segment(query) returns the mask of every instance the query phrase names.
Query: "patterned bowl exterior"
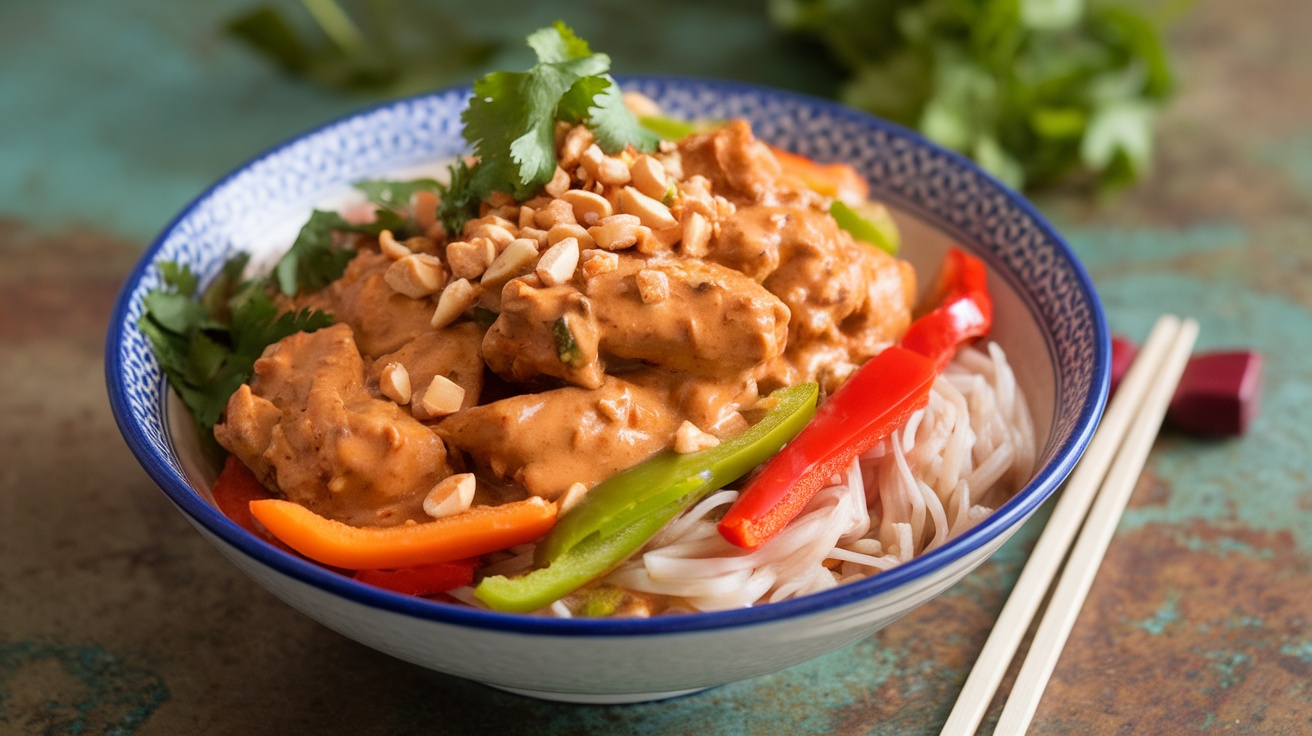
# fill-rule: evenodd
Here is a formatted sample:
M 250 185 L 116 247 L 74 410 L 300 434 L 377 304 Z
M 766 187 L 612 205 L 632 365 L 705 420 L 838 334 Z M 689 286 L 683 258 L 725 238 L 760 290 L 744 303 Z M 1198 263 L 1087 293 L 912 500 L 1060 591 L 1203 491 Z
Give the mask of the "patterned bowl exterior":
M 121 431 L 146 471 L 198 530 L 245 572 L 296 608 L 351 638 L 416 664 L 530 695 L 583 702 L 625 702 L 657 698 L 777 671 L 861 639 L 937 595 L 986 559 L 1062 482 L 1087 444 L 1107 399 L 1109 340 L 1104 315 L 1090 280 L 1065 243 L 1030 205 L 960 156 L 934 146 L 905 129 L 826 101 L 754 86 L 704 80 L 648 77 L 623 79 L 625 87 L 646 93 L 674 115 L 692 118 L 747 118 L 761 139 L 817 159 L 849 161 L 871 181 L 874 195 L 928 223 L 985 258 L 995 279 L 1013 290 L 1043 349 L 1021 359 L 1052 383 L 1052 415 L 1034 479 L 997 512 L 946 545 L 887 573 L 805 598 L 740 610 L 639 620 L 557 620 L 495 613 L 393 594 L 362 585 L 267 545 L 226 519 L 191 486 L 184 466 L 197 464 L 170 439 L 166 383 L 137 324 L 144 295 L 160 281 L 155 261 L 187 262 L 202 277 L 216 274 L 223 261 L 257 236 L 353 181 L 452 157 L 466 150 L 458 123 L 469 89 L 454 89 L 391 103 L 338 121 L 272 149 L 215 184 L 176 217 L 143 257 L 119 295 L 107 339 L 106 374 L 111 404 Z

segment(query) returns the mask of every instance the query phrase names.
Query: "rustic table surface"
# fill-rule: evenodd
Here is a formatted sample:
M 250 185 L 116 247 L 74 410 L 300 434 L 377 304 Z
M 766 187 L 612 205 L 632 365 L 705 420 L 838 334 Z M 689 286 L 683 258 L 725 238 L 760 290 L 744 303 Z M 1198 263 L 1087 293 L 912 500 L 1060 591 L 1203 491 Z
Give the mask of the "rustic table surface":
M 704 734 L 930 734 L 940 728 L 1044 520 L 1036 519 L 988 563 L 942 597 L 864 641 L 788 671 L 666 702 L 600 708 L 537 702 L 417 668 L 360 646 L 299 615 L 239 573 L 199 536 L 153 486 L 119 438 L 101 377 L 104 332 L 115 291 L 153 235 L 209 182 L 263 148 L 376 99 L 329 93 L 280 76 L 219 32 L 225 20 L 253 2 L 92 4 L 7 0 L 0 8 L 0 599 L 0 733 Z M 1170 33 L 1184 86 L 1162 122 L 1155 170 L 1121 197 L 1099 201 L 1049 194 L 1037 202 L 1067 236 L 1095 278 L 1114 330 L 1139 339 L 1162 311 L 1196 316 L 1202 324 L 1201 348 L 1249 347 L 1266 355 L 1263 412 L 1242 440 L 1204 441 L 1168 433 L 1160 437 L 1034 720 L 1035 733 L 1312 733 L 1312 302 L 1312 3 L 1301 0 L 1202 1 Z M 778 39 L 751 0 L 719 5 L 675 2 L 643 10 L 595 0 L 567 18 L 628 73 L 668 71 L 745 79 L 826 94 L 836 74 L 807 48 Z M 471 37 L 513 39 L 554 17 L 550 8 L 491 1 L 483 26 L 468 22 Z M 615 30 L 641 19 L 645 39 L 624 44 Z M 524 61 L 515 42 L 487 63 Z M 447 82 L 465 82 L 473 72 L 456 69 Z

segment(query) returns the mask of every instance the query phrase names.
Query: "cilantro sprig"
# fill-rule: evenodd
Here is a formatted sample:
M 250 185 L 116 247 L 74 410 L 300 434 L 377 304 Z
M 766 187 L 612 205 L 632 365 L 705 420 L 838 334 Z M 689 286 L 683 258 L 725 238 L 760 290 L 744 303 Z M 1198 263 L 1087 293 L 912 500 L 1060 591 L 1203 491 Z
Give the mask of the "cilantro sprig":
M 242 253 L 228 260 L 213 283 L 199 295 L 199 279 L 186 264 L 159 262 L 161 285 L 147 293 L 143 300 L 144 313 L 137 323 L 150 342 L 162 370 L 201 428 L 208 433 L 220 418 L 230 395 L 249 379 L 256 359 L 272 344 L 296 332 L 315 330 L 333 324 L 333 315 L 314 309 L 288 310 L 279 305 L 276 294 L 291 297 L 318 290 L 340 277 L 357 250 L 339 242 L 338 233 L 360 233 L 376 235 L 386 228 L 404 238 L 416 229 L 408 211 L 410 194 L 420 189 L 440 186 L 433 180 L 410 182 L 365 181 L 355 185 L 379 207 L 373 223 L 351 223 L 335 212 L 314 211 L 287 253 L 282 256 L 267 277 L 242 278 L 250 257 Z
M 156 357 L 170 384 L 206 433 L 218 422 L 230 396 L 249 379 L 255 362 L 268 345 L 298 331 L 310 331 L 332 324 L 331 314 L 307 309 L 281 312 L 263 285 L 253 281 L 238 281 L 248 259 L 243 255 L 228 261 L 219 279 L 197 300 L 198 279 L 188 266 L 169 262 L 159 264 L 162 286 L 149 292 L 144 299 L 145 312 L 137 324 L 150 341 Z
M 471 166 L 459 162 L 451 171 L 451 182 L 442 194 L 445 207 L 440 213 L 449 231 L 458 232 L 463 219 L 471 215 L 475 206 L 493 192 L 503 192 L 524 200 L 551 179 L 557 165 L 554 134 L 556 122 L 586 123 L 604 152 L 613 154 L 630 145 L 641 151 L 654 150 L 659 138 L 642 126 L 624 104 L 618 84 L 609 74 L 610 56 L 595 52 L 565 24 L 559 22 L 528 35 L 527 42 L 539 62 L 526 72 L 497 71 L 475 81 L 468 109 L 462 114 L 463 134 L 478 160 Z
M 818 38 L 852 75 L 840 93 L 844 102 L 920 130 L 931 139 L 975 158 L 983 167 L 1013 186 L 1046 184 L 1076 176 L 1091 177 L 1106 187 L 1127 183 L 1144 171 L 1151 159 L 1154 117 L 1171 93 L 1174 76 L 1158 29 L 1168 12 L 1179 12 L 1193 0 L 1168 0 L 1162 18 L 1096 0 L 770 0 L 771 17 L 778 26 Z

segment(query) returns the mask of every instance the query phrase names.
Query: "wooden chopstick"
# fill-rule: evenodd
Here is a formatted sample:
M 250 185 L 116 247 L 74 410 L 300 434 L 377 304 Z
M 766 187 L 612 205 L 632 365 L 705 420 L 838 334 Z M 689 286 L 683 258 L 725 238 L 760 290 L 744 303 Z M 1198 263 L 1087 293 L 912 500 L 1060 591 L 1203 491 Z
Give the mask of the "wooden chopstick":
M 966 736 L 974 734 L 1053 579 L 1088 513 L 1088 520 L 1055 591 L 1004 710 L 995 734 L 1022 733 L 1029 723 L 1093 579 L 1128 498 L 1143 467 L 1198 333 L 1197 322 L 1166 315 L 1158 320 L 1105 413 L 1092 441 L 1080 460 L 1003 609 L 941 732 L 945 736 Z

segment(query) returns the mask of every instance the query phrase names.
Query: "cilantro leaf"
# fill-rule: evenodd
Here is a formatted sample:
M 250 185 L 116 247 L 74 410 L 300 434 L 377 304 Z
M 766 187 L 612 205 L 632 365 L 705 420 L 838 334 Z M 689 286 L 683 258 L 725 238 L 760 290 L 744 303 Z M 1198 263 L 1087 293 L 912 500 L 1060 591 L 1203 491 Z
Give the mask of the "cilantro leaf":
M 295 296 L 302 290 L 317 290 L 339 277 L 355 254 L 355 250 L 336 244 L 335 231 L 349 228 L 350 224 L 335 212 L 315 210 L 301 230 L 289 251 L 283 255 L 274 268 L 274 275 L 283 294 L 287 296 Z
M 619 86 L 609 74 L 600 76 L 609 83 L 593 97 L 593 104 L 588 110 L 587 119 L 600 148 L 607 154 L 615 154 L 630 145 L 641 151 L 653 151 L 661 139 L 640 124 L 625 104 Z
M 390 230 L 399 240 L 409 237 L 415 229 L 414 221 L 392 209 L 384 208 L 375 212 L 376 220 L 368 223 L 351 223 L 335 212 L 314 210 L 289 250 L 276 264 L 273 272 L 279 287 L 284 295 L 291 297 L 303 292 L 317 291 L 341 276 L 349 262 L 358 253 L 355 249 L 337 242 L 336 233 L 342 232 L 377 235 L 383 230 Z

